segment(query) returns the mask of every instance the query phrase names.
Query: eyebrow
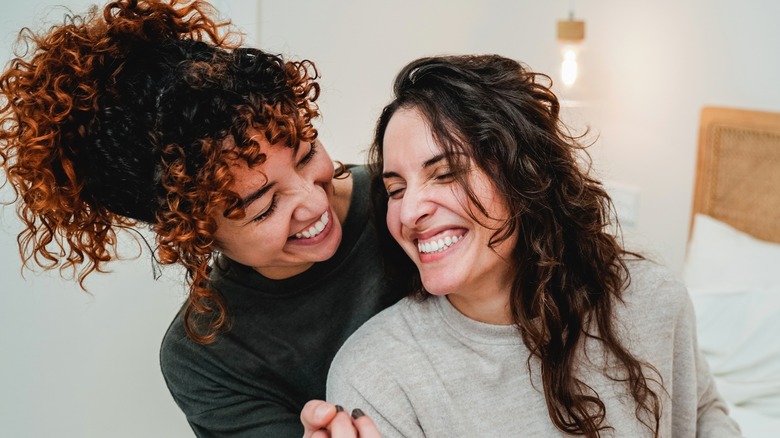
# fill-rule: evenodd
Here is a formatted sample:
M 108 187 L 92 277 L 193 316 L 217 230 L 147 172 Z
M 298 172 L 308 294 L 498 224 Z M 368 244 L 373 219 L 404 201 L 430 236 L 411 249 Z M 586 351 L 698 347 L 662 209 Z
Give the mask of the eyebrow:
M 264 186 L 252 193 L 246 197 L 241 199 L 242 207 L 246 208 L 252 203 L 263 196 L 277 184 L 274 182 L 265 186 Z M 299 149 L 300 143 L 298 143 L 292 147 L 293 151 L 293 156 L 296 156 Z
M 426 169 L 432 166 L 445 159 L 445 154 L 439 154 L 425 161 L 422 166 L 422 169 Z M 399 173 L 393 172 L 386 172 L 382 174 L 383 179 L 391 178 L 396 177 L 400 177 Z
M 255 191 L 246 197 L 241 199 L 242 207 L 246 208 L 252 203 L 264 195 L 276 185 L 276 182 L 266 185 Z

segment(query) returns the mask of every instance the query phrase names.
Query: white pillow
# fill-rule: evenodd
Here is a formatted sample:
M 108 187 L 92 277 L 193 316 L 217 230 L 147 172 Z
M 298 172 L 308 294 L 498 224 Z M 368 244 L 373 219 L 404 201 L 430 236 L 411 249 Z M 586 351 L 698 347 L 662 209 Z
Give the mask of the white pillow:
M 697 317 L 697 330 L 699 345 L 709 364 L 721 393 L 728 402 L 780 419 L 780 317 L 780 245 L 760 240 L 707 216 L 697 215 L 694 222 L 693 236 L 689 245 L 684 272 L 684 278 L 689 288 Z
M 691 288 L 699 290 L 725 290 L 780 287 L 780 244 L 760 240 L 706 215 L 697 214 L 694 219 L 694 226 L 684 269 L 684 277 L 687 285 Z
M 692 291 L 692 298 L 697 318 L 697 334 L 699 346 L 709 364 L 719 390 L 726 400 L 738 406 L 748 407 L 764 414 L 780 418 L 780 341 L 780 288 L 764 290 L 749 290 L 715 294 Z

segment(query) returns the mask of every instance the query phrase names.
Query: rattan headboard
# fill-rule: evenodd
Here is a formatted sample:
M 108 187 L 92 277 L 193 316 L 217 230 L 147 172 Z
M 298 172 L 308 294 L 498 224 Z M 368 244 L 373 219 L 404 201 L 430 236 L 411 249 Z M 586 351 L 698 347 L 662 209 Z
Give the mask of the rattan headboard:
M 763 240 L 780 242 L 780 113 L 713 107 L 704 107 L 701 113 L 695 190 L 694 194 L 693 213 L 703 213 Z

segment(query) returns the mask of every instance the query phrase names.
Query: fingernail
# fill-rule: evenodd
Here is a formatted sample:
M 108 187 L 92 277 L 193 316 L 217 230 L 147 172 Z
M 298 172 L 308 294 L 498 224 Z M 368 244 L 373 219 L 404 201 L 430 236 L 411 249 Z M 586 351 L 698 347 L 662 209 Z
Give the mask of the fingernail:
M 344 408 L 343 407 L 339 405 L 335 405 L 336 410 L 337 414 L 339 412 L 343 412 L 344 410 Z
M 357 419 L 365 415 L 365 413 L 360 409 L 356 408 L 352 411 L 351 415 L 353 419 Z

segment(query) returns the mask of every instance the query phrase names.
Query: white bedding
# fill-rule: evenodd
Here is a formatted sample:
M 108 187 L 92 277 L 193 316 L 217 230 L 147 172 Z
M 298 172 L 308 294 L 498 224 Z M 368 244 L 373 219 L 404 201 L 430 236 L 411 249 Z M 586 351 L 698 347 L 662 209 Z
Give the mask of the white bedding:
M 709 363 L 720 392 L 732 407 L 732 415 L 740 423 L 746 438 L 780 437 L 780 245 L 756 239 L 708 216 L 697 214 L 686 260 L 684 277 L 690 291 L 697 317 L 697 328 L 699 344 Z
M 730 403 L 730 414 L 739 424 L 743 434 L 747 438 L 777 438 L 780 433 L 780 419 L 767 416 L 750 409 L 732 405 Z

